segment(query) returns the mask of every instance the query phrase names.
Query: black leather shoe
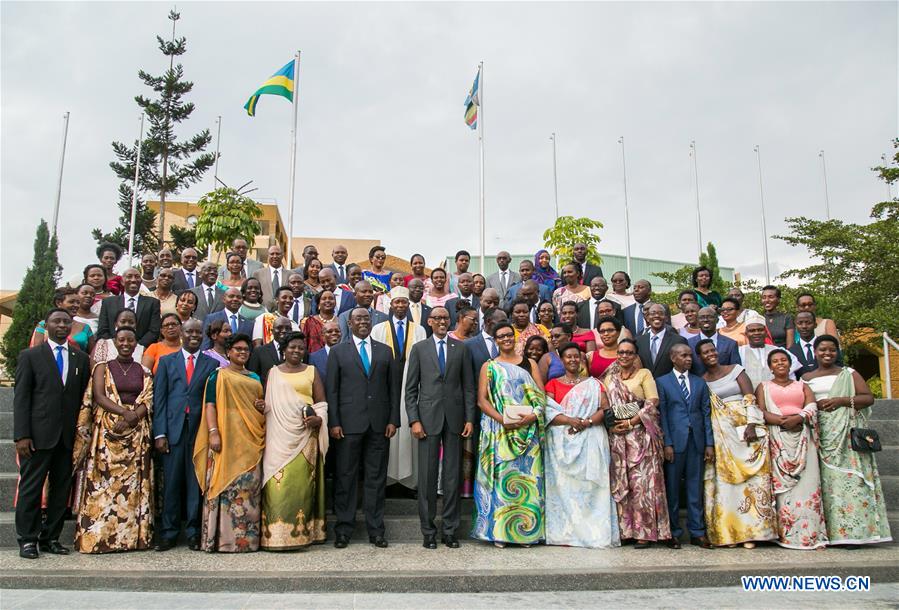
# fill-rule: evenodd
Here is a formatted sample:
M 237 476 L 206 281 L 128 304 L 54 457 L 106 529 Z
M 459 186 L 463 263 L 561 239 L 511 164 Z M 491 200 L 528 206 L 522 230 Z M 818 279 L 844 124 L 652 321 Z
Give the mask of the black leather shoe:
M 386 538 L 382 535 L 378 535 L 376 536 L 369 536 L 369 542 L 378 548 L 388 548 L 388 542 Z
M 424 536 L 423 544 L 423 548 L 430 549 L 436 549 L 437 547 L 436 540 L 435 536 Z
M 168 539 L 160 539 L 154 547 L 154 551 L 163 552 L 170 550 L 176 546 L 176 540 Z
M 459 548 L 459 543 L 457 539 L 454 535 L 445 535 L 442 540 L 443 544 L 449 548 Z
M 39 542 L 39 548 L 41 552 L 43 552 L 58 555 L 69 555 L 70 551 L 69 549 L 60 544 L 58 540 L 54 540 L 47 542 Z
M 681 549 L 681 545 L 679 541 L 678 540 L 674 538 L 670 538 L 665 541 L 666 546 L 671 549 Z
M 197 551 L 201 550 L 200 545 L 200 540 L 199 536 L 195 536 L 188 539 L 188 548 L 193 551 Z
M 690 542 L 691 545 L 698 546 L 704 549 L 713 549 L 714 547 L 705 535 L 697 537 L 691 537 Z
M 39 558 L 38 546 L 37 543 L 29 542 L 31 543 L 24 543 L 20 548 L 19 556 L 22 558 L 31 559 L 35 559 Z
M 342 549 L 347 547 L 349 543 L 349 537 L 347 536 L 338 534 L 334 544 L 335 548 Z

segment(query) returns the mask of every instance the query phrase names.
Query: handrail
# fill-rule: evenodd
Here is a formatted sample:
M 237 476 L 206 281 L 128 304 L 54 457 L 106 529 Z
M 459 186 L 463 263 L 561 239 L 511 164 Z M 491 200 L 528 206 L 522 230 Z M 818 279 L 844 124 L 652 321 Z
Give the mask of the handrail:
M 899 344 L 890 337 L 888 333 L 884 330 L 883 335 L 883 349 L 884 361 L 885 383 L 885 395 L 888 400 L 893 398 L 892 394 L 891 371 L 889 349 L 891 346 L 899 353 Z

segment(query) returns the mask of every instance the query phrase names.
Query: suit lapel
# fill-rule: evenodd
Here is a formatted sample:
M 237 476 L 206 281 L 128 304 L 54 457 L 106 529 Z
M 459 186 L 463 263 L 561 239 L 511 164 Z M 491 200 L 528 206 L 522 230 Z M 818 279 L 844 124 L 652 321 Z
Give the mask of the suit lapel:
M 49 367 L 51 367 L 52 375 L 56 382 L 61 387 L 63 387 L 62 380 L 59 374 L 55 356 L 52 349 L 46 340 L 42 345 L 42 351 Z M 71 373 L 71 365 L 68 372 Z

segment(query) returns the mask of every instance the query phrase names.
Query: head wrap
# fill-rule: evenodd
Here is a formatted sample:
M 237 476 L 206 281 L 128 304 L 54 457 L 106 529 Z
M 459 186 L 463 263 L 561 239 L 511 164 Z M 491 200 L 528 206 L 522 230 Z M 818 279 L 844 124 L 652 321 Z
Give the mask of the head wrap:
M 561 282 L 560 276 L 558 274 L 551 264 L 544 268 L 539 266 L 539 259 L 542 253 L 550 253 L 545 249 L 541 249 L 536 252 L 534 258 L 534 264 L 535 270 L 533 279 L 539 283 L 546 285 L 553 291 Z

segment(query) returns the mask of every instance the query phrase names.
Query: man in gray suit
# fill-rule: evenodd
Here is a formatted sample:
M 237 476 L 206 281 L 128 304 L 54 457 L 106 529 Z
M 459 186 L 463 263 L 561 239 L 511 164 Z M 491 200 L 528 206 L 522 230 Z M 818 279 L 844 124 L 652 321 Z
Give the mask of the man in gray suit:
M 459 543 L 455 534 L 460 522 L 459 497 L 462 439 L 470 437 L 473 431 L 476 412 L 475 384 L 467 349 L 464 343 L 447 336 L 450 318 L 447 308 L 434 307 L 427 322 L 432 328 L 432 337 L 413 346 L 409 357 L 405 387 L 406 408 L 413 438 L 418 439 L 418 504 L 424 548 L 436 549 L 436 527 L 434 521 L 436 515 L 438 478 L 441 444 L 443 448 L 443 509 L 442 516 L 443 544 L 450 548 L 459 548 Z
M 332 256 L 333 262 L 325 268 L 331 268 L 334 272 L 337 284 L 346 284 L 348 279 L 346 271 L 346 261 L 348 257 L 348 251 L 346 247 L 342 245 L 336 245 L 332 250 Z
M 190 290 L 197 295 L 198 304 L 193 316 L 199 320 L 205 320 L 206 316 L 224 309 L 224 290 L 217 286 L 218 268 L 216 264 L 211 262 L 206 262 L 201 266 L 199 275 L 203 283 Z
M 369 312 L 371 325 L 373 327 L 380 323 L 388 320 L 389 316 L 375 309 L 371 306 L 374 299 L 374 293 L 371 284 L 364 280 L 356 283 L 354 292 L 356 307 L 365 309 Z M 349 319 L 353 310 L 351 309 L 344 312 L 338 316 L 338 323 L 341 331 L 342 341 L 346 342 L 350 341 L 350 336 Z
M 500 270 L 490 275 L 486 280 L 487 287 L 496 289 L 499 294 L 499 299 L 500 303 L 505 301 L 509 287 L 521 281 L 520 274 L 509 269 L 509 265 L 511 261 L 511 256 L 507 251 L 502 251 L 497 254 L 496 261 Z
M 241 238 L 233 239 L 231 251 L 239 255 L 243 262 L 243 269 L 241 273 L 241 278 L 253 277 L 256 272 L 263 268 L 263 264 L 256 260 L 248 257 L 248 244 L 246 240 Z M 224 280 L 227 269 L 224 264 L 219 271 L 219 278 Z
M 262 288 L 263 302 L 263 306 L 270 307 L 278 288 L 287 284 L 290 271 L 283 267 L 283 253 L 281 247 L 276 244 L 269 247 L 268 252 L 268 266 L 258 269 L 253 275 L 260 283 Z

